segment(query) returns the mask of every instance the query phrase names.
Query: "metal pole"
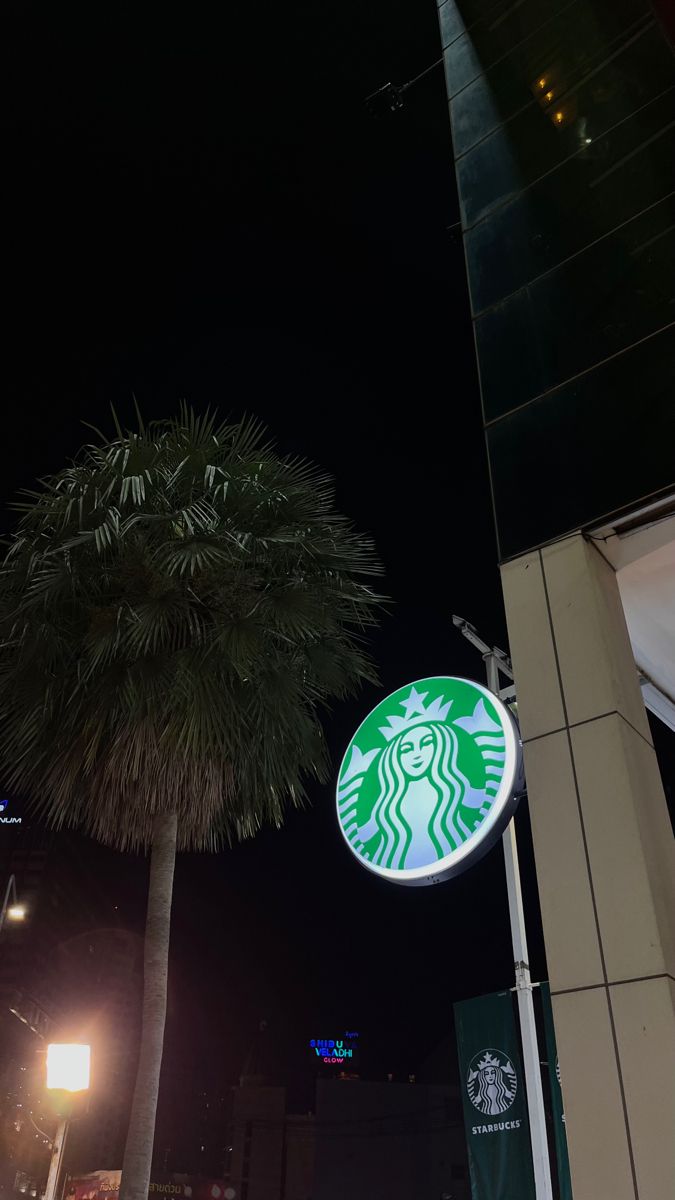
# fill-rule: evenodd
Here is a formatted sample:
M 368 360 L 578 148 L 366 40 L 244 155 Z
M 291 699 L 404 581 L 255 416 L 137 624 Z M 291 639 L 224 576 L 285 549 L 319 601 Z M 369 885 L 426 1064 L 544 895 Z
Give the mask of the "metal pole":
M 58 1180 L 63 1160 L 68 1130 L 68 1120 L 60 1117 L 52 1148 L 52 1153 L 46 1189 L 43 1200 L 56 1200 Z
M 9 903 L 10 893 L 13 890 L 14 903 L 17 904 L 17 898 L 15 877 L 12 873 L 9 878 L 5 892 L 3 904 L 0 913 L 0 932 L 2 932 Z
M 519 869 L 515 823 L 512 819 L 503 835 L 503 844 L 516 984 L 521 1032 L 536 1196 L 538 1200 L 553 1200 L 545 1114 L 533 1000 L 532 984 L 529 966 L 525 924 Z M 491 652 L 483 654 L 489 688 L 497 697 L 500 691 L 498 658 Z
M 548 1145 L 537 1037 L 534 1012 L 532 984 L 529 967 L 519 870 L 515 824 L 512 819 L 503 836 L 503 840 L 516 981 L 516 986 L 523 1050 L 536 1195 L 544 1200 L 551 1200 L 552 1191 Z

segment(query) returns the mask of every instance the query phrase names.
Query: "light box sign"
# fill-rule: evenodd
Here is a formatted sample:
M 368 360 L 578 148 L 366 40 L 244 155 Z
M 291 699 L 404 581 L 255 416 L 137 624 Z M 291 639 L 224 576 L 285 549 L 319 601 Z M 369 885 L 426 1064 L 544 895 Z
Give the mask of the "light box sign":
M 345 1070 L 355 1069 L 358 1057 L 359 1041 L 359 1032 L 347 1031 L 338 1038 L 312 1038 L 309 1042 L 310 1052 L 315 1061 L 326 1066 L 340 1067 Z
M 340 828 L 348 847 L 365 868 L 393 882 L 412 885 L 432 884 L 465 871 L 499 840 L 515 809 L 522 784 L 521 742 L 515 722 L 507 706 L 484 686 L 461 677 L 430 677 L 402 687 L 384 699 L 362 722 L 348 747 L 338 775 L 337 811 Z
M 234 1193 L 225 1181 L 204 1179 L 200 1177 L 180 1176 L 180 1182 L 174 1182 L 172 1177 L 150 1181 L 148 1192 L 148 1200 L 227 1200 L 232 1200 Z M 122 1173 L 120 1169 L 108 1171 L 98 1171 L 70 1180 L 65 1193 L 65 1200 L 118 1200 Z

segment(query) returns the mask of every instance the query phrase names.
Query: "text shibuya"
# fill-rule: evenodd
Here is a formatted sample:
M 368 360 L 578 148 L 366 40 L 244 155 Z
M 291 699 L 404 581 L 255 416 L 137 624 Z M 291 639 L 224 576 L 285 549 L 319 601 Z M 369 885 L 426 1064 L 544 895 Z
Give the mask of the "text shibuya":
M 314 1051 L 317 1057 L 321 1058 L 325 1064 L 340 1064 L 347 1058 L 353 1058 L 353 1049 L 344 1046 L 344 1039 L 337 1040 L 329 1039 L 310 1039 L 310 1046 Z

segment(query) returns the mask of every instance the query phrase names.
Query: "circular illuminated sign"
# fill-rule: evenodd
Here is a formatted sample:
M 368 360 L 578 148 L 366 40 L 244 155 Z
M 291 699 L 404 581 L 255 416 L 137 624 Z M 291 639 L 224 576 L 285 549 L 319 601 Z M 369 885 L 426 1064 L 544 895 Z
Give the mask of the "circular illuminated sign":
M 434 677 L 409 684 L 388 696 L 362 722 L 348 747 L 338 776 L 337 803 L 339 825 L 349 848 L 366 868 L 393 882 L 414 885 L 431 884 L 461 873 L 489 850 L 502 833 L 515 809 L 522 770 L 520 741 L 516 725 L 507 707 L 486 686 L 458 677 Z

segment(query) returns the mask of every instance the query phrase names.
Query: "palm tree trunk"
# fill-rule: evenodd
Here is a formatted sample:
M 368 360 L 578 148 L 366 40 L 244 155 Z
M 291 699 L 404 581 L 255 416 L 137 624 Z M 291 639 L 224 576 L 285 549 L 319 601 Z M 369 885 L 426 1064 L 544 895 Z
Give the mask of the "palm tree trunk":
M 150 877 L 144 948 L 144 984 L 141 1045 L 132 1108 L 123 1161 L 120 1200 L 148 1200 L 166 1013 L 170 923 L 177 834 L 177 815 L 156 816 L 153 829 Z

